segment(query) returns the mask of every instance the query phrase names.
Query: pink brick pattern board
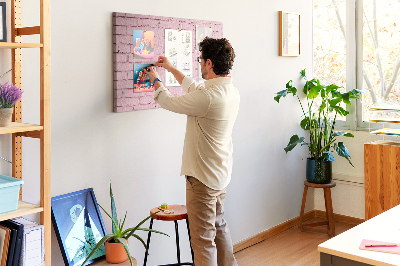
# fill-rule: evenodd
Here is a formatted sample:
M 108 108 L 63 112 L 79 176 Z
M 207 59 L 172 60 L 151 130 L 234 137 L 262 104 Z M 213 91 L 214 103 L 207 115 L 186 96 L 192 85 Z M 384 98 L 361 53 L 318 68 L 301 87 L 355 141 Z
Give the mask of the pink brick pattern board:
M 198 67 L 197 58 L 200 54 L 195 50 L 196 40 L 196 26 L 201 27 L 212 27 L 212 38 L 223 38 L 223 25 L 219 22 L 155 16 L 123 13 L 114 13 L 113 15 L 113 34 L 114 88 L 114 112 L 122 112 L 151 109 L 160 107 L 154 100 L 154 91 L 142 92 L 134 92 L 133 88 L 134 66 L 136 64 L 151 64 L 155 62 L 160 55 L 165 56 L 165 29 L 183 30 L 192 31 L 192 77 L 198 81 Z M 154 59 L 134 59 L 134 49 L 133 30 L 154 31 Z M 183 95 L 184 93 L 180 87 L 167 87 L 173 95 Z M 158 68 L 161 80 L 165 80 L 165 69 Z

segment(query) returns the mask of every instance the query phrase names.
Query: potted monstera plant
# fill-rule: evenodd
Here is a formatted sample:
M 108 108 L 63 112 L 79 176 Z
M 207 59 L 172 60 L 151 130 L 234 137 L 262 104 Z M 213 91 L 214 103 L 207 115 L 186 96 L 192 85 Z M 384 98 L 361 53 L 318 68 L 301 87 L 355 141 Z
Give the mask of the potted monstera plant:
M 111 214 L 111 215 L 99 204 L 99 206 L 106 214 L 112 221 L 112 233 L 105 235 L 96 245 L 86 259 L 82 264 L 82 266 L 88 261 L 103 244 L 105 245 L 106 260 L 110 263 L 121 263 L 125 261 L 129 258 L 131 266 L 133 266 L 133 262 L 130 253 L 128 245 L 128 240 L 130 237 L 134 237 L 142 243 L 147 251 L 147 246 L 141 237 L 136 234 L 136 231 L 150 231 L 168 236 L 170 236 L 162 232 L 151 229 L 139 227 L 158 212 L 156 212 L 147 217 L 138 224 L 136 226 L 124 229 L 127 212 L 126 211 L 124 219 L 118 220 L 116 208 L 112 190 L 111 183 L 110 184 Z
M 286 89 L 277 92 L 274 100 L 279 103 L 281 98 L 291 94 L 297 98 L 301 108 L 301 113 L 303 118 L 300 123 L 301 128 L 309 132 L 310 137 L 308 142 L 305 137 L 302 137 L 296 134 L 291 137 L 288 144 L 284 149 L 286 153 L 290 151 L 298 145 L 307 146 L 311 157 L 307 158 L 306 178 L 309 182 L 322 184 L 331 182 L 332 178 L 332 163 L 335 159 L 333 152 L 334 150 L 338 155 L 347 159 L 350 164 L 354 167 L 350 160 L 350 154 L 343 142 L 336 141 L 338 136 L 351 137 L 355 137 L 351 133 L 339 131 L 335 131 L 336 120 L 338 116 L 346 117 L 350 113 L 345 109 L 345 105 L 351 105 L 350 99 L 355 98 L 360 98 L 361 91 L 354 89 L 344 93 L 340 92 L 340 87 L 334 84 L 326 85 L 321 84 L 318 79 L 307 80 L 305 70 L 300 71 L 300 78 L 305 80 L 304 87 L 299 91 L 292 84 L 292 79 L 286 85 Z M 302 103 L 298 93 L 304 94 L 306 99 L 306 105 Z

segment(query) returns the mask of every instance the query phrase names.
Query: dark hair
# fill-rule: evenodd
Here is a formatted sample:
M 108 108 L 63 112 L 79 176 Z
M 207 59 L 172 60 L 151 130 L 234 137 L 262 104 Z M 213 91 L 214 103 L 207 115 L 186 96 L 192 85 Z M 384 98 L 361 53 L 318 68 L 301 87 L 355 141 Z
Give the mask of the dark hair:
M 199 49 L 202 53 L 203 60 L 211 59 L 213 66 L 213 70 L 216 75 L 225 75 L 229 74 L 230 70 L 232 68 L 235 56 L 234 50 L 228 40 L 224 38 L 219 39 L 215 39 L 207 37 L 199 44 Z

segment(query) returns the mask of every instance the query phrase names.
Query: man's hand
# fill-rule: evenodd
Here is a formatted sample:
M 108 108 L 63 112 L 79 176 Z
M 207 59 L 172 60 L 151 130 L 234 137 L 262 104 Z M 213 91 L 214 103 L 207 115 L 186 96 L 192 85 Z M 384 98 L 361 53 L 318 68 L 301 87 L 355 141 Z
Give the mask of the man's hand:
M 172 65 L 172 64 L 167 57 L 161 56 L 159 56 L 158 60 L 154 65 L 159 67 L 163 67 L 165 69 L 169 72 L 170 72 L 174 69 L 176 68 Z
M 156 78 L 159 78 L 159 75 L 156 69 L 156 67 L 152 66 L 150 67 L 148 67 L 143 69 L 146 74 L 149 75 L 150 81 L 152 84 L 153 82 Z

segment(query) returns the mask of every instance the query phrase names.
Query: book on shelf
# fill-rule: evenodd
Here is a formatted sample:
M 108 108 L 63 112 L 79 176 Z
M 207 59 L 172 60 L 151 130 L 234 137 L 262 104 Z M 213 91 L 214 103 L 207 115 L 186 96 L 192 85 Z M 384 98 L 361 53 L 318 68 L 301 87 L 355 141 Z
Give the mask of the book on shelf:
M 18 266 L 39 266 L 44 265 L 44 226 L 28 220 L 24 218 L 20 217 L 18 218 L 11 219 L 11 221 L 17 224 L 22 225 L 23 229 L 23 239 L 22 243 L 20 261 Z
M 0 226 L 2 226 L 9 229 L 10 231 L 10 238 L 8 251 L 6 263 L 6 266 L 13 266 L 14 253 L 16 241 L 16 230 L 6 225 L 5 224 L 3 220 L 1 223 L 0 221 Z
M 13 230 L 15 238 L 15 242 L 13 250 L 10 249 L 9 252 L 7 262 L 7 266 L 19 266 L 21 251 L 22 244 L 23 230 L 23 225 L 18 224 L 10 220 L 5 220 L 0 223 L 0 224 L 5 226 Z
M 0 225 L 0 266 L 6 266 L 8 252 L 9 248 L 9 244 L 10 240 L 11 230 L 8 228 Z

